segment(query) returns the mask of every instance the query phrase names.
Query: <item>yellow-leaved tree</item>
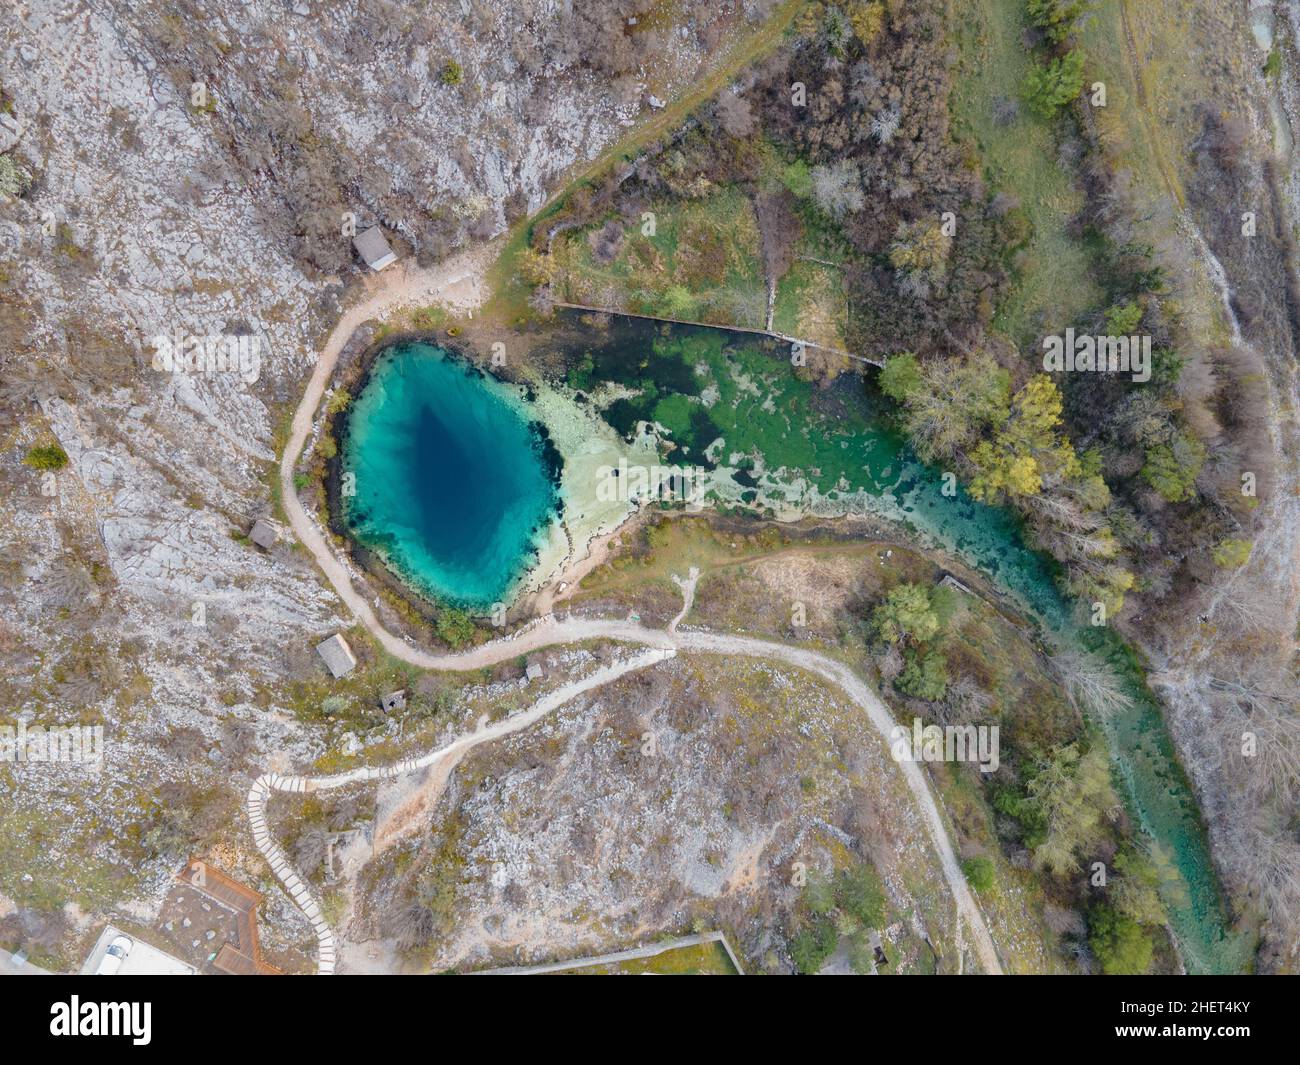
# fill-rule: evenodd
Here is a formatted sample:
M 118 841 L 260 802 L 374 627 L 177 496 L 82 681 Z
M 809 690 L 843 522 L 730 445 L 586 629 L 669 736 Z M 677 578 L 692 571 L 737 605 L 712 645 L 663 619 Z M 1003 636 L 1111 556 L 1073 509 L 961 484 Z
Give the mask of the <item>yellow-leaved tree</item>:
M 1047 374 L 1037 374 L 1013 397 L 1009 416 L 1001 426 L 995 427 L 993 438 L 982 441 L 970 456 L 977 472 L 970 486 L 971 495 L 982 500 L 996 502 L 1007 496 L 1013 498 L 1038 494 L 1043 488 L 1045 477 L 1055 484 L 1077 477 L 1083 472 L 1072 445 L 1058 433 L 1062 410 L 1061 396 L 1055 384 Z

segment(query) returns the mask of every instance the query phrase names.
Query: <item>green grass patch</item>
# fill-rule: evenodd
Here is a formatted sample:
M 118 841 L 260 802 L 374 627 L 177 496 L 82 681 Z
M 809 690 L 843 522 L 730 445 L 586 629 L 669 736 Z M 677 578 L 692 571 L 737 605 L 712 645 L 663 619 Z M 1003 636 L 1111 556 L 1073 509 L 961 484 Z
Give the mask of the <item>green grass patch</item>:
M 517 223 L 508 234 L 500 255 L 486 275 L 492 296 L 483 313 L 503 322 L 515 322 L 529 318 L 531 312 L 527 302 L 531 289 L 519 273 L 517 256 L 527 245 L 536 226 L 544 224 L 571 190 L 581 184 L 594 184 L 615 166 L 634 160 L 655 141 L 669 136 L 694 112 L 732 82 L 739 72 L 778 46 L 784 39 L 796 14 L 807 6 L 807 0 L 785 0 L 751 33 L 741 35 L 723 60 L 701 79 L 654 114 L 648 116 L 627 135 L 605 150 L 584 168 L 578 168 L 573 180 L 534 215 Z
M 565 970 L 555 975 L 738 975 L 721 943 L 711 942 L 671 949 L 647 958 L 631 959 L 615 963 Z
M 978 152 L 986 178 L 993 189 L 1014 194 L 1031 227 L 1031 235 L 1012 260 L 1015 284 L 994 315 L 993 325 L 1023 347 L 1042 333 L 1064 329 L 1101 298 L 1090 274 L 1090 260 L 1084 248 L 1067 233 L 1068 222 L 1083 207 L 1083 197 L 1057 163 L 1058 146 L 1053 123 L 1035 116 L 1022 100 L 1022 85 L 1036 59 L 1024 46 L 1022 36 L 1028 27 L 1022 3 L 999 0 L 950 0 L 948 25 L 959 56 L 950 104 L 956 136 L 969 138 Z M 1018 116 L 1010 121 L 999 121 L 996 114 L 1010 106 L 1018 106 Z
M 1186 147 L 1199 132 L 1195 106 L 1204 94 L 1188 88 L 1198 80 L 1198 72 L 1188 60 L 1195 52 L 1196 39 L 1192 12 L 1183 5 L 1160 0 L 1144 0 L 1138 12 L 1124 0 L 1100 0 L 1078 34 L 1078 41 L 1087 58 L 1085 83 L 1104 82 L 1107 95 L 1106 108 L 1097 108 L 1097 130 L 1105 151 L 1112 163 L 1134 172 L 1144 208 L 1149 210 L 1160 197 L 1171 197 L 1179 207 L 1185 206 L 1185 195 L 1175 161 L 1186 156 Z M 1140 50 L 1142 60 L 1138 63 L 1132 49 Z
M 759 232 L 750 201 L 738 187 L 721 187 L 696 200 L 655 202 L 651 207 L 656 222 L 654 235 L 644 235 L 639 224 L 627 227 L 618 254 L 611 262 L 599 262 L 587 237 L 605 223 L 563 234 L 556 242 L 555 257 L 561 272 L 557 292 L 564 301 L 692 321 L 760 328 L 765 324 L 766 293 L 759 253 Z
M 844 349 L 843 333 L 847 321 L 848 303 L 842 271 L 835 267 L 801 259 L 796 261 L 778 283 L 774 305 L 773 327 L 775 331 L 834 348 Z

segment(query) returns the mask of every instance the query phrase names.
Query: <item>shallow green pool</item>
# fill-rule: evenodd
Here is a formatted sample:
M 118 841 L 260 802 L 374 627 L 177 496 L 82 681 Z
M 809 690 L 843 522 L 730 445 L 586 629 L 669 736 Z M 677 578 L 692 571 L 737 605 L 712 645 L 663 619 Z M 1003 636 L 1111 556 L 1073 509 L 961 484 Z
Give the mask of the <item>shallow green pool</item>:
M 1231 934 L 1200 814 L 1165 727 L 1161 711 L 1145 687 L 1140 670 L 1117 638 L 1077 624 L 1071 608 L 1056 589 L 1052 561 L 1025 546 L 1018 520 L 1008 511 L 975 502 L 959 488 L 946 495 L 944 472 L 921 463 L 899 435 L 882 421 L 885 400 L 867 393 L 855 375 L 824 392 L 798 379 L 791 369 L 787 347 L 726 330 L 661 326 L 637 320 L 618 319 L 584 351 L 574 353 L 569 383 L 584 388 L 604 379 L 636 391 L 608 409 L 609 422 L 625 432 L 641 418 L 659 423 L 676 445 L 668 454 L 679 463 L 701 462 L 732 470 L 744 501 L 756 506 L 786 498 L 828 511 L 865 510 L 908 523 L 921 538 L 931 540 L 986 574 L 1064 642 L 1086 645 L 1107 656 L 1130 680 L 1133 708 L 1103 724 L 1130 811 L 1151 839 L 1153 856 L 1164 877 L 1162 891 L 1187 969 L 1193 972 L 1240 972 L 1249 965 L 1254 946 L 1249 936 Z
M 1235 972 L 1248 966 L 1253 943 L 1230 933 L 1201 818 L 1156 706 L 1131 655 L 1114 636 L 1079 626 L 1055 585 L 1051 561 L 1026 547 L 1015 515 L 974 501 L 942 471 L 922 464 L 882 416 L 886 408 L 852 375 L 823 391 L 797 378 L 785 347 L 752 335 L 615 317 L 610 326 L 566 346 L 567 384 L 584 401 L 601 394 L 600 417 L 621 434 L 634 434 L 646 421 L 655 425 L 665 462 L 707 470 L 712 503 L 778 513 L 869 513 L 908 524 L 918 538 L 948 550 L 985 574 L 1063 641 L 1081 643 L 1106 653 L 1130 677 L 1134 708 L 1103 724 L 1130 812 L 1148 835 L 1164 880 L 1162 891 L 1187 968 L 1194 972 Z M 530 566 L 560 507 L 561 462 L 523 394 L 435 347 L 405 343 L 382 354 L 351 411 L 343 460 L 356 475 L 356 496 L 346 504 L 346 520 L 359 542 L 376 550 L 415 588 L 438 599 L 477 609 L 506 600 Z

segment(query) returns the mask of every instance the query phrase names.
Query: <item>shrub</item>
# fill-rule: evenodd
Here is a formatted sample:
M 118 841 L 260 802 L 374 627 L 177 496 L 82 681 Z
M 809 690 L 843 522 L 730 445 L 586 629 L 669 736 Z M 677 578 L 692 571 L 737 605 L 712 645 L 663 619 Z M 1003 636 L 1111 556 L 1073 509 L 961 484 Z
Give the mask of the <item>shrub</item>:
M 879 876 L 871 865 L 865 862 L 855 867 L 842 870 L 838 875 L 835 886 L 836 896 L 840 909 L 855 918 L 863 928 L 879 927 L 883 922 L 885 911 L 885 895 Z
M 454 648 L 470 641 L 477 630 L 473 620 L 466 612 L 453 608 L 445 608 L 439 612 L 436 621 L 436 630 L 439 637 Z
M 1024 96 L 1031 109 L 1044 118 L 1053 118 L 1059 109 L 1077 97 L 1082 89 L 1084 57 L 1082 51 L 1072 50 L 1065 55 L 1052 60 L 1045 65 L 1036 66 L 1027 77 L 1024 86 Z
M 69 457 L 59 445 L 35 446 L 29 449 L 23 461 L 27 466 L 40 470 L 59 470 L 65 467 L 69 461 Z
M 1089 945 L 1107 975 L 1140 975 L 1148 972 L 1153 956 L 1153 943 L 1150 933 L 1141 925 L 1108 905 L 1098 903 L 1089 914 Z
M 1167 502 L 1178 502 L 1195 497 L 1195 481 L 1206 458 L 1206 449 L 1198 439 L 1180 431 L 1169 443 L 1157 445 L 1146 452 L 1146 460 L 1140 474 Z
M 1149 925 L 1160 925 L 1167 922 L 1167 914 L 1159 895 L 1160 873 L 1155 864 L 1143 854 L 1128 847 L 1116 855 L 1114 865 L 1116 875 L 1112 877 L 1109 893 L 1118 912 L 1140 924 Z
M 1184 358 L 1176 352 L 1171 350 L 1158 348 L 1153 351 L 1151 369 L 1152 381 L 1161 389 L 1171 389 L 1176 386 L 1181 375 L 1184 365 Z
M 1237 568 L 1245 564 L 1249 559 L 1253 546 L 1252 541 L 1240 539 L 1229 539 L 1222 542 L 1213 549 L 1212 557 L 1215 564 L 1221 568 Z
M 31 175 L 11 154 L 0 155 L 0 193 L 7 197 L 16 198 L 26 191 L 31 182 Z
M 695 299 L 689 289 L 680 284 L 669 285 L 662 295 L 661 304 L 662 313 L 665 317 L 679 319 L 693 319 L 696 306 Z
M 962 871 L 971 887 L 978 892 L 983 893 L 990 891 L 995 885 L 995 872 L 992 860 L 985 856 L 979 856 L 962 862 Z
M 1028 0 L 1027 12 L 1033 25 L 1043 30 L 1048 39 L 1058 43 L 1068 36 L 1078 20 L 1088 8 L 1090 0 Z
M 809 911 L 820 916 L 829 914 L 835 908 L 835 890 L 829 880 L 817 874 L 812 874 L 805 885 L 803 893 L 803 902 Z
M 872 615 L 872 625 L 881 639 L 888 643 L 897 643 L 911 638 L 923 642 L 933 638 L 939 631 L 939 620 L 932 607 L 929 591 L 924 586 L 913 583 L 903 583 L 891 591 L 883 604 L 875 608 Z
M 849 18 L 855 35 L 864 43 L 870 43 L 883 29 L 886 14 L 885 5 L 881 0 L 871 0 L 871 2 L 857 2 L 850 5 L 848 10 Z
M 322 702 L 320 706 L 321 712 L 328 716 L 338 715 L 344 712 L 350 704 L 349 700 L 344 696 L 335 694 L 326 697 Z
M 556 274 L 555 262 L 551 256 L 525 247 L 518 254 L 515 265 L 523 279 L 530 285 L 537 286 L 550 284 L 555 280 Z
M 915 353 L 903 352 L 887 358 L 879 376 L 878 383 L 882 392 L 897 402 L 902 403 L 913 393 L 921 389 L 925 383 Z
M 937 223 L 919 221 L 912 223 L 900 223 L 889 253 L 890 261 L 896 270 L 905 274 L 919 274 L 936 281 L 944 276 L 951 247 L 951 240 Z
M 902 673 L 895 682 L 895 686 L 905 694 L 931 702 L 939 700 L 945 695 L 949 679 L 946 656 L 940 651 L 931 649 L 923 653 L 910 648 L 906 653 L 906 664 Z
M 798 973 L 810 975 L 817 973 L 826 961 L 836 949 L 838 938 L 833 922 L 828 918 L 820 917 L 802 929 L 790 943 L 790 952 Z
M 1143 316 L 1142 308 L 1135 301 L 1131 301 L 1126 304 L 1113 306 L 1105 314 L 1107 333 L 1112 336 L 1121 336 L 1133 334 L 1137 331 Z
M 462 66 L 454 60 L 448 60 L 444 65 L 440 74 L 440 79 L 443 84 L 451 86 L 459 85 L 463 80 L 464 74 Z

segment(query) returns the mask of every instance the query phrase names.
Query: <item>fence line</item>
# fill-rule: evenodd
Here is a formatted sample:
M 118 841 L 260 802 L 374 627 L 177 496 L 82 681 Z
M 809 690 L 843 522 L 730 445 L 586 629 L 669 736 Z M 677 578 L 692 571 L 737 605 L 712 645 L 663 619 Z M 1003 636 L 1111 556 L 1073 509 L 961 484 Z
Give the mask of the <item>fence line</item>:
M 562 308 L 609 315 L 614 315 L 681 325 L 733 331 L 763 336 L 828 352 L 859 362 L 883 368 L 883 361 L 855 354 L 836 348 L 766 329 L 679 319 L 579 304 L 555 300 L 551 306 Z

